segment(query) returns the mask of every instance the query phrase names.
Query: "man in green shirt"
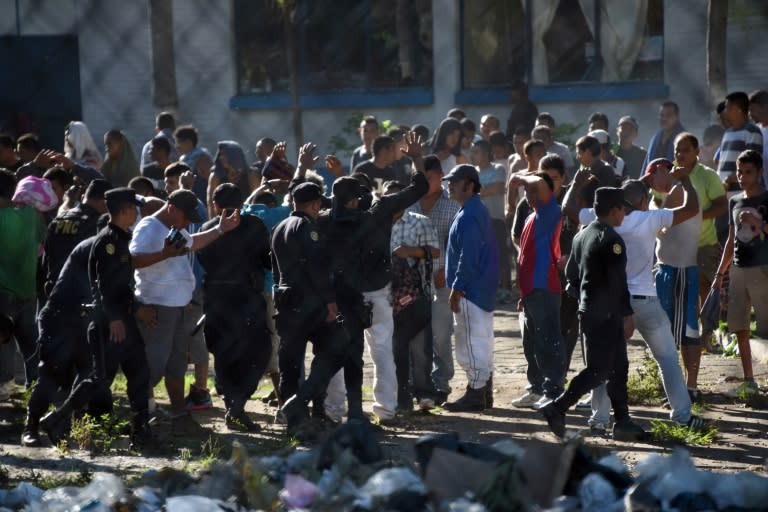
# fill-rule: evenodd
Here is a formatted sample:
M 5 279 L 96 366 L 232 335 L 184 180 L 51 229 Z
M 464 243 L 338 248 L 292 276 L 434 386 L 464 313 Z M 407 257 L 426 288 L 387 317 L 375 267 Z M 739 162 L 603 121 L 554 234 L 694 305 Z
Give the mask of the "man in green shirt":
M 727 212 L 728 206 L 725 190 L 716 172 L 698 161 L 699 149 L 698 139 L 692 134 L 684 131 L 675 138 L 675 157 L 677 164 L 684 167 L 693 166 L 690 175 L 690 179 L 697 193 L 703 220 L 698 244 L 697 261 L 699 272 L 699 307 L 703 304 L 720 261 L 721 248 L 718 242 L 715 226 L 715 218 Z M 703 332 L 701 338 L 704 346 L 708 347 L 712 332 Z
M 16 328 L 14 334 L 18 347 L 25 359 L 26 385 L 37 379 L 37 336 L 35 318 L 37 251 L 45 236 L 45 227 L 38 212 L 31 207 L 15 208 L 12 201 L 16 185 L 15 174 L 5 169 L 0 169 L 0 248 L 0 313 L 8 316 L 14 321 Z M 14 378 L 14 344 L 8 343 L 0 346 L 0 385 Z

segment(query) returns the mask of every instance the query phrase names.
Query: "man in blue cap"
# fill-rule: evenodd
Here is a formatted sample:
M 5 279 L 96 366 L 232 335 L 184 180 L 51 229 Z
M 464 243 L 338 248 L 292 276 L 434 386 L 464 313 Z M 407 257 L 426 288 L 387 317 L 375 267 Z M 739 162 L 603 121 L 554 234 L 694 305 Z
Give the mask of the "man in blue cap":
M 468 384 L 465 395 L 456 401 L 445 405 L 449 411 L 481 411 L 493 405 L 492 379 L 493 359 L 493 310 L 499 279 L 499 264 L 497 243 L 490 215 L 481 200 L 479 194 L 481 187 L 477 170 L 474 166 L 463 164 L 453 168 L 443 181 L 448 181 L 449 197 L 462 205 L 453 222 L 449 233 L 446 262 L 446 281 L 450 289 L 449 304 L 454 316 L 457 361 L 467 374 Z

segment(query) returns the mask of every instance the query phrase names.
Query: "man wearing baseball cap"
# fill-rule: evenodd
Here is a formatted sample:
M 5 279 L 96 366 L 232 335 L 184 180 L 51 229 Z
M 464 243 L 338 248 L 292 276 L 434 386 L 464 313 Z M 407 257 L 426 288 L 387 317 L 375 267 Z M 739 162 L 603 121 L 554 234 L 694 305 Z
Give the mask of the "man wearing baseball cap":
M 449 304 L 454 316 L 457 361 L 467 374 L 468 386 L 464 395 L 454 402 L 445 404 L 445 408 L 451 411 L 479 411 L 492 406 L 493 336 L 493 313 L 496 291 L 499 281 L 499 267 L 497 243 L 490 215 L 480 199 L 479 194 L 481 187 L 477 170 L 474 166 L 464 164 L 454 167 L 442 180 L 448 182 L 449 197 L 462 205 L 452 224 L 449 234 L 446 261 L 446 280 L 450 289 Z
M 171 404 L 172 417 L 183 418 L 185 411 L 184 388 L 184 377 L 187 366 L 187 342 L 188 332 L 184 332 L 185 316 L 190 314 L 186 307 L 192 299 L 195 286 L 195 279 L 190 261 L 185 255 L 190 251 L 196 251 L 215 241 L 224 233 L 232 230 L 239 225 L 239 210 L 227 216 L 222 216 L 215 227 L 190 235 L 185 228 L 190 224 L 200 222 L 197 197 L 191 190 L 179 189 L 170 194 L 165 205 L 152 215 L 142 218 L 136 226 L 130 245 L 130 251 L 134 261 L 136 289 L 135 293 L 137 302 L 155 309 L 154 319 L 138 323 L 144 340 L 147 360 L 150 372 L 150 390 L 164 377 Z M 154 400 L 150 399 L 150 413 L 154 408 Z

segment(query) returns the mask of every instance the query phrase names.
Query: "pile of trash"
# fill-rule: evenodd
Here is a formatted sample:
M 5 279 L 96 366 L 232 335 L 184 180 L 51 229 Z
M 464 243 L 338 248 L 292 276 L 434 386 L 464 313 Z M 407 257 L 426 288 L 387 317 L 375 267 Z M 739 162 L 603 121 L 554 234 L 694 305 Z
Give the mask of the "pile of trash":
M 344 512 L 385 511 L 485 512 L 506 511 L 593 511 L 597 512 L 712 511 L 746 512 L 768 509 L 768 479 L 753 473 L 716 473 L 698 470 L 683 449 L 666 456 L 652 455 L 636 466 L 634 477 L 616 455 L 595 456 L 578 439 L 559 444 L 531 440 L 523 444 L 507 440 L 489 446 L 461 441 L 456 434 L 425 435 L 415 444 L 416 463 L 398 465 L 384 458 L 376 433 L 367 423 L 352 422 L 340 425 L 324 443 L 310 450 L 295 450 L 284 455 L 249 457 L 244 448 L 235 444 L 230 461 L 219 462 L 195 476 L 175 469 L 150 470 L 128 488 L 115 474 L 96 473 L 87 487 L 63 487 L 43 491 L 24 481 L 13 490 L 0 490 L 0 510 L 49 511 L 139 511 L 197 512 L 262 510 L 269 511 L 300 510 Z

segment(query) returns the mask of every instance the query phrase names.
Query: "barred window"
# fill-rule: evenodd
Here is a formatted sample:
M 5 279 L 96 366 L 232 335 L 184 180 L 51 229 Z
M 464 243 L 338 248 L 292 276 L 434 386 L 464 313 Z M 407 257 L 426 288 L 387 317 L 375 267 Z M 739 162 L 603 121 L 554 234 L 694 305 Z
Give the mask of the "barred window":
M 336 0 L 332 2 L 319 2 L 308 0 L 296 0 L 294 9 L 286 22 L 286 11 L 274 0 L 235 0 L 235 36 L 237 57 L 239 94 L 263 94 L 290 90 L 290 81 L 287 49 L 289 36 L 296 48 L 299 88 L 302 93 L 395 88 L 403 86 L 432 87 L 432 32 L 431 1 L 427 0 Z
M 663 80 L 663 0 L 463 0 L 462 7 L 463 88 L 506 87 L 516 79 L 524 79 L 532 85 L 546 85 L 564 83 L 607 83 Z

